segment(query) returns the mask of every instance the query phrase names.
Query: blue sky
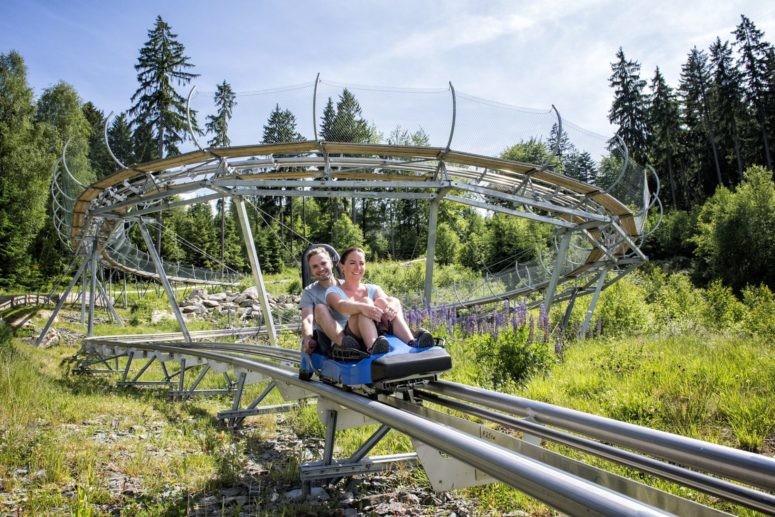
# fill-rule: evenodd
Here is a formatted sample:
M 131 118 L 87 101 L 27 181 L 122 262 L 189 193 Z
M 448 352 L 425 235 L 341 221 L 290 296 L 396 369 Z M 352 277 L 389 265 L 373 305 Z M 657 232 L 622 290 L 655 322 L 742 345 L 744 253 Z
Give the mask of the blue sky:
M 606 0 L 548 1 L 322 1 L 312 2 L 272 1 L 66 1 L 4 0 L 0 5 L 0 53 L 16 49 L 26 60 L 29 82 L 37 94 L 61 79 L 73 85 L 84 100 L 90 100 L 105 112 L 126 110 L 137 85 L 134 64 L 157 14 L 169 23 L 201 76 L 195 81 L 200 93 L 193 104 L 203 111 L 216 84 L 226 79 L 237 92 L 252 92 L 290 85 L 312 84 L 318 72 L 329 85 L 328 96 L 341 84 L 438 89 L 442 92 L 451 80 L 457 92 L 514 105 L 546 111 L 554 103 L 565 118 L 582 127 L 608 136 L 613 132 L 606 119 L 613 94 L 607 83 L 611 64 L 620 45 L 628 58 L 641 62 L 643 78 L 650 79 L 658 65 L 673 86 L 677 85 L 681 65 L 692 47 L 706 48 L 717 36 L 732 39 L 731 33 L 743 13 L 753 20 L 769 41 L 775 41 L 775 3 L 768 1 L 652 1 L 618 2 Z M 257 142 L 256 132 L 243 120 L 237 143 Z M 447 93 L 427 92 L 431 103 L 448 106 Z M 262 105 L 253 116 L 252 125 L 260 125 L 268 114 Z M 412 128 L 415 123 L 432 132 L 433 123 L 413 119 L 402 126 Z M 276 96 L 281 105 L 295 93 L 284 92 Z M 245 110 L 256 97 L 244 96 Z M 298 96 L 309 99 L 308 91 L 302 87 Z M 258 96 L 274 102 L 271 93 Z M 396 95 L 391 106 L 403 104 Z M 299 119 L 308 117 L 307 113 L 296 113 Z M 312 111 L 301 103 L 298 110 Z

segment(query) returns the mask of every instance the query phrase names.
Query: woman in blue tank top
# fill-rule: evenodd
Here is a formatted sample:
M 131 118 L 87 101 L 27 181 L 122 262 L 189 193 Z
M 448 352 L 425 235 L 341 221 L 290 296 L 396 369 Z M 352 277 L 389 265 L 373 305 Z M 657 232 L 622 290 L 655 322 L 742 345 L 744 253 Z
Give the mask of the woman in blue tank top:
M 328 288 L 326 292 L 326 303 L 342 316 L 345 336 L 350 336 L 365 346 L 366 350 L 372 354 L 389 352 L 389 344 L 386 338 L 380 334 L 384 332 L 391 333 L 411 346 L 432 346 L 434 342 L 433 337 L 427 331 L 420 329 L 416 337 L 412 334 L 404 317 L 400 301 L 396 298 L 387 296 L 380 286 L 362 283 L 366 268 L 365 254 L 362 249 L 355 247 L 342 251 L 339 265 L 345 279 L 341 285 Z M 343 348 L 354 348 L 353 340 L 343 340 Z

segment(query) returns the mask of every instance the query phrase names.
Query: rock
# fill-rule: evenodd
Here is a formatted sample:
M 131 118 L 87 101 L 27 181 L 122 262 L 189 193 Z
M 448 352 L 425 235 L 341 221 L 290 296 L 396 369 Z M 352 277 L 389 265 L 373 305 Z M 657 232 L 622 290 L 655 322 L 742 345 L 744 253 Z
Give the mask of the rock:
M 191 296 L 192 297 L 196 296 L 200 298 L 201 299 L 207 298 L 209 296 L 204 288 L 197 288 L 192 291 Z
M 416 495 L 412 493 L 406 492 L 407 493 L 402 493 L 399 495 L 399 499 L 403 502 L 409 504 L 419 504 L 420 502 L 420 498 Z
M 236 496 L 224 498 L 223 503 L 226 506 L 233 504 L 241 506 L 248 502 L 248 497 L 244 495 Z
M 327 493 L 323 488 L 319 487 L 312 487 L 310 493 L 309 498 L 323 501 L 329 499 L 329 495 Z M 295 489 L 285 493 L 285 497 L 290 500 L 298 500 L 304 497 L 302 489 Z
M 220 304 L 217 300 L 206 299 L 202 301 L 202 305 L 207 308 L 215 308 L 220 306 Z
M 249 299 L 243 299 L 239 304 L 240 307 L 252 307 L 253 305 L 253 300 Z
M 225 498 L 232 498 L 235 496 L 239 495 L 242 491 L 240 488 L 236 487 L 232 487 L 221 490 L 221 496 Z
M 203 498 L 198 501 L 198 506 L 203 507 L 207 507 L 216 505 L 219 501 L 217 497 L 215 496 L 208 496 Z
M 43 348 L 47 348 L 55 346 L 59 344 L 61 340 L 60 333 L 53 329 L 50 329 L 46 334 L 42 340 L 39 346 Z
M 257 287 L 253 286 L 251 286 L 243 291 L 241 294 L 244 297 L 254 299 L 252 300 L 258 299 L 258 292 Z
M 151 324 L 156 324 L 161 322 L 161 321 L 173 319 L 173 315 L 170 311 L 162 310 L 158 310 L 154 309 L 151 314 L 151 319 L 150 317 Z
M 184 306 L 180 307 L 181 312 L 184 314 L 192 313 L 197 312 L 197 306 L 195 305 L 186 305 L 188 306 Z
M 217 293 L 211 294 L 207 297 L 211 300 L 222 302 L 227 300 L 228 296 L 226 292 L 219 292 L 221 293 Z

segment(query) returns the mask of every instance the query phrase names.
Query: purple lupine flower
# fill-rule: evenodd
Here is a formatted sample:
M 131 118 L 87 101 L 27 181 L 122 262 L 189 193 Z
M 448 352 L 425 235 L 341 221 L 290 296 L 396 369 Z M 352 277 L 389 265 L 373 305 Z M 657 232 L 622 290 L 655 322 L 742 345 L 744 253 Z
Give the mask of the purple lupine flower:
M 539 311 L 539 325 L 544 335 L 544 342 L 547 342 L 550 334 L 549 315 L 545 308 L 544 304 L 541 304 Z
M 530 344 L 534 343 L 533 342 L 535 326 L 535 322 L 533 317 L 532 314 L 529 318 L 529 330 L 527 342 Z

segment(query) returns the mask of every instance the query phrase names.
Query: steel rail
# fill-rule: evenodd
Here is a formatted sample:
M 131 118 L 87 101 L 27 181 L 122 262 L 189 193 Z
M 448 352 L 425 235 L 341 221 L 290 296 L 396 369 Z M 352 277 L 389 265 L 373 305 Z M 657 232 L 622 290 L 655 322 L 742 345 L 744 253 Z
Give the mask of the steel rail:
M 771 490 L 775 489 L 775 460 L 765 456 L 644 427 L 541 402 L 447 381 L 437 381 L 425 386 L 429 391 L 525 417 L 531 417 L 541 423 L 558 427 L 660 457 L 667 460 L 698 468 L 762 488 Z
M 301 388 L 378 421 L 442 451 L 537 499 L 561 511 L 572 514 L 578 514 L 581 507 L 593 515 L 629 516 L 670 515 L 646 504 L 484 440 L 398 409 L 381 402 L 316 381 L 301 381 L 294 372 L 271 365 L 227 354 L 175 346 L 138 344 L 137 348 L 151 348 L 157 351 L 226 363 L 238 368 L 254 371 L 269 376 L 278 381 Z
M 415 396 L 420 400 L 424 400 L 459 411 L 464 414 L 485 419 L 601 457 L 728 500 L 764 512 L 775 513 L 775 496 L 681 467 L 667 463 L 549 427 L 529 420 L 521 419 L 419 390 L 415 390 Z M 297 350 L 241 343 L 195 342 L 180 349 L 193 352 L 197 356 L 201 351 L 215 353 L 233 359 L 247 359 L 255 357 L 259 362 L 264 358 L 279 360 L 291 371 L 299 362 L 301 353 Z M 169 343 L 151 339 L 139 345 L 116 341 L 126 336 L 111 336 L 111 339 L 90 338 L 86 341 L 92 344 L 114 345 L 154 350 L 158 346 L 176 346 Z M 426 389 L 433 391 L 435 386 L 446 383 L 440 381 L 426 386 Z M 541 421 L 536 414 L 532 414 L 533 419 Z M 582 414 L 587 417 L 608 419 Z M 702 442 L 705 447 L 714 445 Z M 308 385 L 301 383 L 302 389 Z M 459 385 L 464 388 L 472 387 Z M 711 468 L 710 472 L 717 472 Z
M 647 457 L 548 427 L 529 420 L 518 418 L 432 394 L 415 390 L 415 397 L 471 416 L 479 417 L 528 434 L 537 436 L 634 468 L 715 496 L 720 496 L 726 499 L 763 512 L 775 514 L 775 496 L 740 485 Z

